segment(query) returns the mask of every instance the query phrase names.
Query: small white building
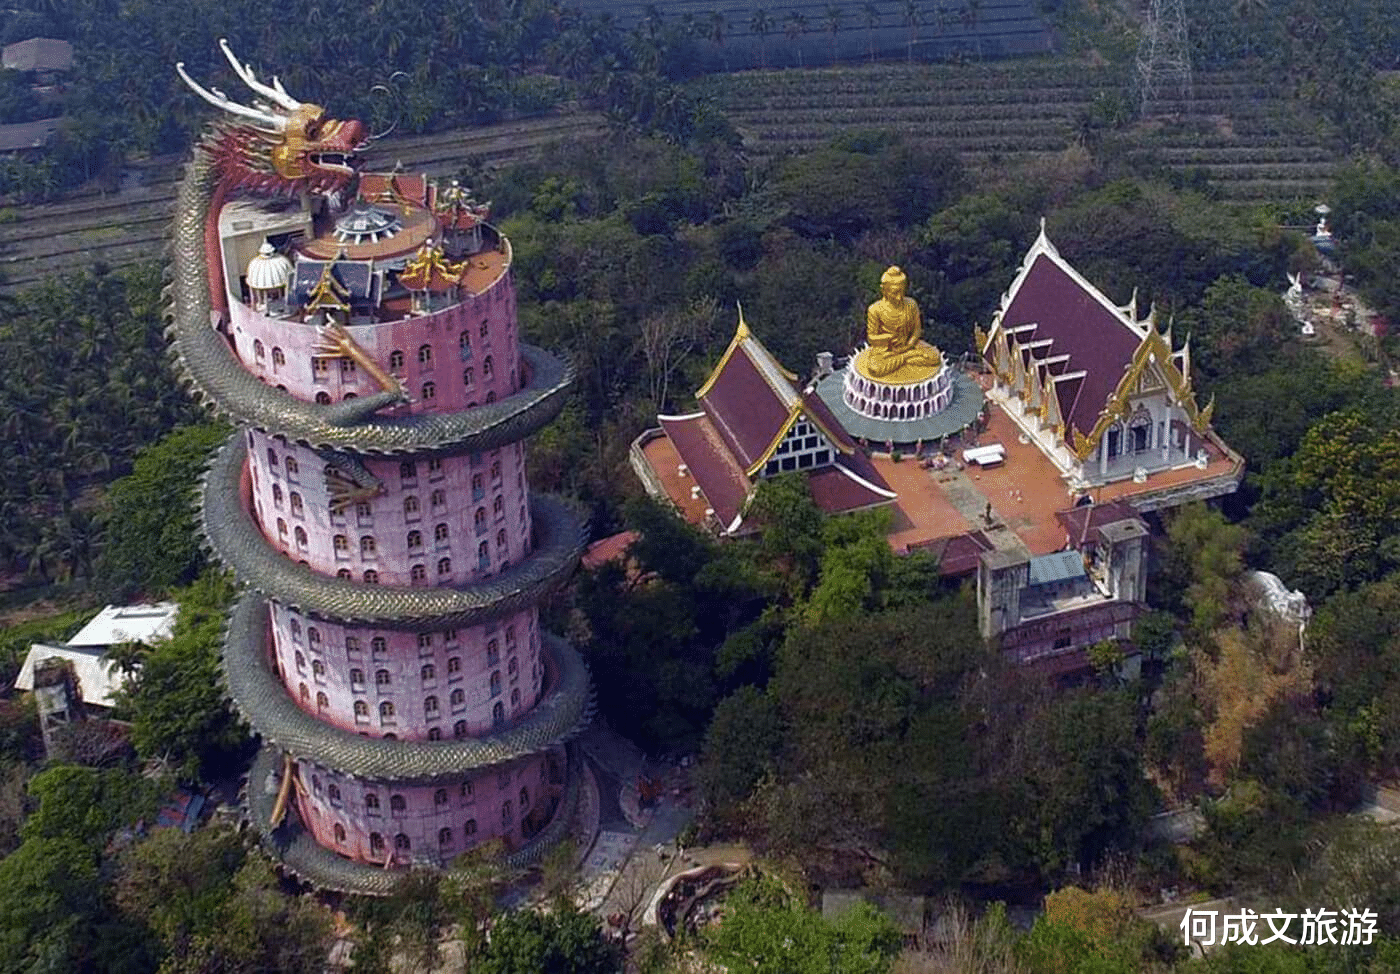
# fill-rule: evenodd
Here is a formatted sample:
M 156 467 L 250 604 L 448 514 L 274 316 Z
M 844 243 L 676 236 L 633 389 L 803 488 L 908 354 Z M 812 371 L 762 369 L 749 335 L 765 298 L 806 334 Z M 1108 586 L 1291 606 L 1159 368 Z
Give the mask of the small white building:
M 30 691 L 34 689 L 35 667 L 44 660 L 55 657 L 71 663 L 82 702 L 90 706 L 109 708 L 115 705 L 115 695 L 126 677 L 106 659 L 110 647 L 125 643 L 134 642 L 149 646 L 169 638 L 172 633 L 179 608 L 177 603 L 168 602 L 148 605 L 124 606 L 107 606 L 66 643 L 56 645 L 39 643 L 32 644 L 14 684 L 17 690 Z

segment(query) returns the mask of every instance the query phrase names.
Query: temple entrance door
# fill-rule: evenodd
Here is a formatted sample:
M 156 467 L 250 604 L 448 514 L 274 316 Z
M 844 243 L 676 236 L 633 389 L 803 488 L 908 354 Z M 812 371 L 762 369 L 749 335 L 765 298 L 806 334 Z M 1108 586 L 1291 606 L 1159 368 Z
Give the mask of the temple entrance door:
M 1120 455 L 1122 451 L 1122 437 L 1121 432 L 1118 428 L 1114 428 L 1108 431 L 1107 442 L 1107 454 L 1110 459 L 1114 458 Z
M 1136 453 L 1145 452 L 1148 448 L 1148 441 L 1150 426 L 1144 423 L 1132 427 L 1130 431 L 1132 439 L 1132 450 Z

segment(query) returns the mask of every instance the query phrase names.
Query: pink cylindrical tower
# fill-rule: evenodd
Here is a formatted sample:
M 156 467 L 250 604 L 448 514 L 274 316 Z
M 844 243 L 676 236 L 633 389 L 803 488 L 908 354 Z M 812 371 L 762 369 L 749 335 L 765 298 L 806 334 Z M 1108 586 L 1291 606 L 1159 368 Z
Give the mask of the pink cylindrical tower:
M 348 160 L 362 133 L 357 124 L 328 120 L 318 107 L 278 102 L 254 139 L 244 124 L 220 127 L 199 151 L 183 186 L 176 223 L 174 348 L 194 389 L 244 427 L 213 460 L 203 494 L 204 529 L 215 552 L 251 590 L 233 611 L 224 659 L 229 691 L 265 743 L 249 782 L 250 811 L 291 869 L 321 886 L 357 892 L 387 893 L 397 867 L 443 865 L 486 843 L 515 863 L 530 859 L 565 832 L 577 783 L 577 760 L 564 742 L 588 719 L 590 700 L 586 671 L 573 648 L 541 631 L 536 602 L 573 569 L 582 537 L 579 521 L 564 504 L 529 494 L 522 440 L 558 412 L 571 375 L 556 359 L 518 342 L 510 245 L 461 186 L 437 187 L 424 178 L 356 173 Z M 270 175 L 248 162 L 248 145 L 266 142 Z M 269 90 L 231 57 L 244 80 L 265 96 Z M 300 197 L 295 205 L 268 202 L 279 191 Z

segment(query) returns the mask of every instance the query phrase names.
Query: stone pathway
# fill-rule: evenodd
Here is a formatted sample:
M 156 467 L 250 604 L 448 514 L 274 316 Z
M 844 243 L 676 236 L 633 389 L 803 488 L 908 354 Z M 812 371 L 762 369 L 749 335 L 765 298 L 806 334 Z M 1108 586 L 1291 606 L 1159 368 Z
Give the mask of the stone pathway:
M 985 516 L 988 499 L 972 482 L 965 473 L 953 468 L 931 475 L 949 501 L 965 519 L 977 529 L 982 531 L 998 550 L 1011 551 L 1029 556 L 1030 552 L 1022 540 L 999 518 L 994 517 L 992 524 L 988 525 Z

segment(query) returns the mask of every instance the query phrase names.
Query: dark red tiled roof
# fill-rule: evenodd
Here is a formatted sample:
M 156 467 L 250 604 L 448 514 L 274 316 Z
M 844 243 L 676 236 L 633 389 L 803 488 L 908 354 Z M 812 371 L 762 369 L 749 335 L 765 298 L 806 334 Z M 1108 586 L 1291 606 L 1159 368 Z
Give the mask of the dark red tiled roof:
M 687 466 L 691 477 L 700 488 L 717 518 L 726 529 L 742 511 L 750 490 L 750 483 L 706 415 L 679 418 L 660 417 L 662 428 Z
M 982 553 L 993 550 L 994 546 L 981 530 L 977 530 L 958 535 L 942 537 L 916 543 L 909 546 L 910 553 L 919 552 L 931 554 L 938 559 L 940 574 L 946 577 L 958 577 L 971 574 L 976 571 Z
M 813 390 L 802 395 L 801 399 L 803 412 L 820 426 L 831 433 L 836 441 L 833 445 L 843 452 L 857 450 L 855 442 L 826 404 Z
M 1072 426 L 1087 435 L 1095 424 L 1097 417 L 1116 388 L 1142 339 L 1095 295 L 1044 253 L 1038 255 L 1001 318 L 1001 328 L 1008 330 L 1027 324 L 1036 324 L 1034 332 L 1016 335 L 1018 343 L 1034 340 L 1052 339 L 1053 345 L 1037 350 L 1037 358 L 1069 354 L 1067 370 L 1087 372 L 1073 398 L 1068 388 L 1057 387 L 1067 435 Z
M 808 479 L 814 503 L 828 515 L 863 509 L 892 502 L 893 498 L 872 489 L 849 476 L 838 464 L 810 471 Z M 870 479 L 877 487 L 888 487 L 876 472 L 875 477 Z
M 1078 548 L 1081 538 L 1086 538 L 1094 530 L 1105 525 L 1125 520 L 1140 519 L 1140 516 L 1132 506 L 1125 502 L 1117 501 L 1110 501 L 1105 503 L 1084 506 L 1056 512 L 1055 517 L 1064 528 L 1072 546 Z
M 742 343 L 724 364 L 700 402 L 735 457 L 746 470 L 760 458 L 787 421 L 790 410 L 751 359 Z

